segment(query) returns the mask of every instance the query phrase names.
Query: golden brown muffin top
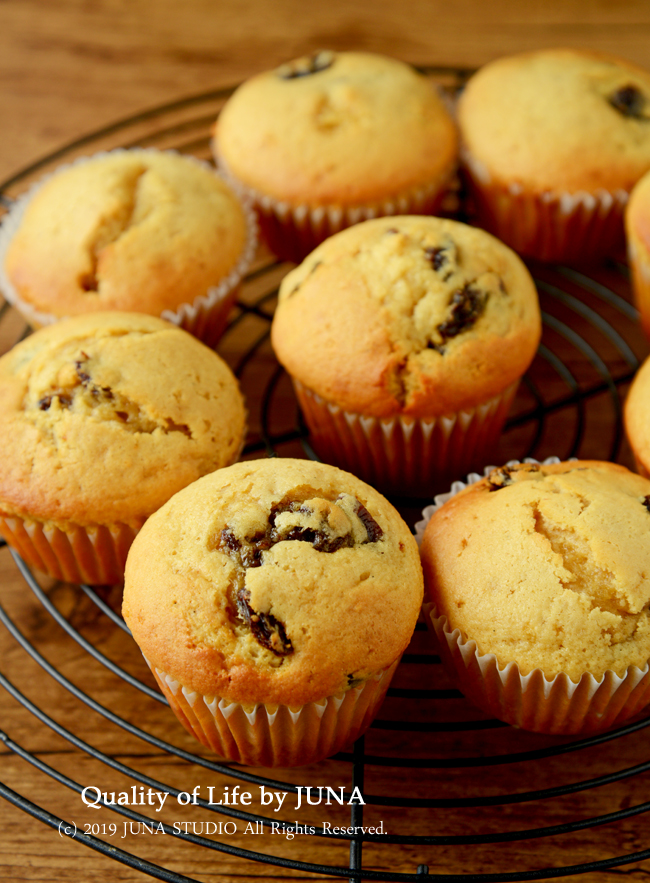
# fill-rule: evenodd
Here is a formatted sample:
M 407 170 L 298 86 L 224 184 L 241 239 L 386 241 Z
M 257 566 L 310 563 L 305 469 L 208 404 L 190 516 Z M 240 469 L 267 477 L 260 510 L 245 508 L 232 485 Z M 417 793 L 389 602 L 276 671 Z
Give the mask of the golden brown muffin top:
M 488 233 L 454 221 L 422 216 L 400 216 L 367 221 L 332 236 L 283 279 L 271 333 L 275 354 L 290 374 L 316 393 L 347 410 L 382 417 L 400 414 L 429 418 L 475 406 L 500 393 L 524 373 L 535 353 L 542 329 L 536 288 L 520 257 Z
M 239 181 L 263 194 L 293 205 L 333 205 L 350 206 L 388 199 L 416 187 L 437 182 L 453 172 L 457 151 L 457 128 L 431 83 L 407 64 L 388 57 L 362 52 L 321 52 L 307 58 L 301 58 L 255 76 L 238 88 L 223 108 L 216 125 L 215 150 L 218 159 Z
M 34 333 L 0 359 L 0 434 L 3 439 L 3 455 L 0 459 L 0 511 L 62 525 L 70 523 L 83 525 L 125 523 L 138 524 L 179 489 L 206 473 L 235 461 L 241 448 L 245 429 L 245 410 L 235 377 L 220 357 L 188 333 L 161 319 L 134 313 L 95 313 L 60 322 Z
M 435 512 L 426 529 L 421 548 L 427 596 L 436 606 L 439 615 L 447 616 L 449 627 L 476 641 L 480 654 L 494 653 L 501 666 L 515 661 L 524 675 L 539 667 L 548 678 L 562 671 L 576 682 L 586 671 L 598 677 L 609 669 L 622 676 L 630 664 L 643 668 L 650 657 L 650 482 L 619 465 L 596 461 L 575 461 L 550 465 L 523 465 L 495 469 L 488 477 L 464 489 Z
M 477 174 L 483 173 L 497 183 L 515 183 L 532 192 L 629 191 L 637 180 L 650 168 L 650 73 L 626 61 L 609 56 L 574 49 L 549 49 L 515 55 L 490 62 L 471 78 L 459 102 L 458 115 L 462 141 Z
M 5 260 L 5 272 L 18 297 L 39 312 L 60 318 L 100 310 L 129 310 L 157 315 L 194 301 L 234 271 L 245 250 L 249 235 L 247 217 L 237 196 L 228 185 L 204 164 L 179 154 L 141 149 L 116 151 L 79 162 L 54 173 L 32 195 L 9 246 Z
M 246 704 L 277 703 L 295 707 L 341 693 L 396 661 L 407 645 L 415 626 L 422 599 L 422 574 L 415 540 L 395 509 L 375 490 L 353 476 L 334 467 L 309 461 L 276 458 L 239 463 L 205 477 L 177 494 L 147 522 L 131 547 L 126 567 L 123 614 L 147 661 L 194 691 Z

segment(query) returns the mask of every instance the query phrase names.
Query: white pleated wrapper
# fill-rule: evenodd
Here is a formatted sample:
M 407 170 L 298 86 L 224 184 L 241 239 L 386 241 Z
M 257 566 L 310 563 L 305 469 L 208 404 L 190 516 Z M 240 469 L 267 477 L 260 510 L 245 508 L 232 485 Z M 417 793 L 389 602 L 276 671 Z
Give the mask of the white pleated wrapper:
M 213 150 L 218 168 L 233 187 L 243 191 L 257 210 L 262 233 L 272 251 L 281 258 L 299 263 L 325 239 L 355 224 L 379 217 L 416 214 L 432 215 L 443 200 L 454 173 L 455 166 L 448 167 L 435 179 L 420 186 L 412 188 L 391 198 L 371 203 L 348 206 L 344 205 L 313 206 L 306 204 L 293 205 L 265 194 L 243 183 L 233 175 L 213 143 Z
M 254 258 L 257 246 L 257 223 L 255 213 L 246 194 L 229 181 L 209 164 L 193 156 L 183 155 L 185 159 L 209 170 L 211 174 L 221 178 L 234 192 L 240 203 L 246 219 L 247 235 L 241 254 L 230 273 L 217 284 L 204 292 L 199 292 L 192 303 L 182 303 L 174 310 L 163 310 L 161 317 L 186 330 L 209 345 L 214 345 L 225 329 L 230 310 L 236 299 L 239 287 Z M 19 197 L 3 217 L 0 226 L 0 290 L 7 301 L 18 310 L 32 328 L 39 328 L 66 318 L 39 311 L 21 298 L 5 272 L 5 258 L 10 241 L 18 229 L 30 201 L 47 180 L 66 169 L 112 154 L 142 152 L 157 152 L 150 149 L 140 148 L 119 148 L 113 151 L 106 151 L 87 157 L 81 157 L 71 163 L 63 165 L 34 184 L 26 193 Z M 175 150 L 164 152 L 178 154 Z
M 372 722 L 383 700 L 399 661 L 371 676 L 361 684 L 341 694 L 303 705 L 292 706 L 258 703 L 245 705 L 214 696 L 204 696 L 184 686 L 169 675 L 152 665 L 145 657 L 159 686 L 180 722 L 200 742 L 227 760 L 251 766 L 290 767 L 315 763 L 338 752 L 365 732 Z
M 524 192 L 518 183 L 501 184 L 493 180 L 487 168 L 465 150 L 462 157 L 481 225 L 519 253 L 544 261 L 556 262 L 569 261 L 598 261 L 620 248 L 624 242 L 623 217 L 629 194 L 624 190 L 611 191 L 600 189 L 594 192 L 578 191 L 573 193 L 549 190 L 541 194 Z
M 501 665 L 493 653 L 479 653 L 476 642 L 456 628 L 452 630 L 446 616 L 439 616 L 435 606 L 425 596 L 424 611 L 426 624 L 435 633 L 442 662 L 468 698 L 485 712 L 516 727 L 554 735 L 588 735 L 620 724 L 643 709 L 650 701 L 650 665 L 641 669 L 632 665 L 622 677 L 609 670 L 598 678 L 586 672 L 577 683 L 561 672 L 550 679 L 538 668 L 523 676 L 515 662 Z M 449 492 L 436 496 L 433 504 L 423 511 L 423 519 L 416 524 L 416 540 L 421 544 L 425 529 L 434 512 L 463 489 L 487 476 L 494 467 L 485 467 L 484 476 L 474 473 L 468 475 L 466 481 L 455 481 Z M 543 464 L 561 462 L 556 456 L 545 460 Z M 532 459 L 525 459 L 525 463 L 538 463 Z M 516 465 L 519 461 L 509 461 L 508 466 Z
M 18 552 L 27 565 L 56 579 L 78 584 L 102 585 L 122 583 L 128 551 L 137 533 L 144 522 L 144 518 L 130 525 L 124 524 L 85 526 L 76 525 L 58 526 L 0 513 L 0 533 L 7 543 Z
M 495 448 L 518 386 L 518 380 L 496 396 L 474 407 L 428 419 L 403 416 L 381 418 L 346 411 L 310 390 L 294 378 L 293 384 L 300 407 L 310 432 L 310 442 L 323 459 L 358 476 L 384 492 L 421 497 L 433 492 L 449 480 L 449 475 L 462 474 L 482 456 L 490 456 Z

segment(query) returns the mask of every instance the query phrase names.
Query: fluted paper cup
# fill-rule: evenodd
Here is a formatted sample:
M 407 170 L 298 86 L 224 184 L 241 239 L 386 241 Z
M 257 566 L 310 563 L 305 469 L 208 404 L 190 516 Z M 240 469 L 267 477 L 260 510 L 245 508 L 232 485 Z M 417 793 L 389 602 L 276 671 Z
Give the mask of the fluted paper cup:
M 246 765 L 272 767 L 290 767 L 314 763 L 338 752 L 365 732 L 372 722 L 383 700 L 399 660 L 371 676 L 362 683 L 339 695 L 298 706 L 257 703 L 248 706 L 215 696 L 204 696 L 184 686 L 169 675 L 148 663 L 160 688 L 178 719 L 188 732 L 222 758 Z

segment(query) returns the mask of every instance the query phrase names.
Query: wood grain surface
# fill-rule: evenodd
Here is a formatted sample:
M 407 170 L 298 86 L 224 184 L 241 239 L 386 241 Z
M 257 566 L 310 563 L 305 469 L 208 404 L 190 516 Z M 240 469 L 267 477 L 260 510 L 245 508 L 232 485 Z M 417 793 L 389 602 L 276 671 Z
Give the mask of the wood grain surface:
M 393 2 L 389 0 L 278 0 L 235 2 L 190 0 L 5 0 L 0 3 L 0 181 L 13 181 L 7 189 L 14 196 L 27 184 L 21 170 L 82 137 L 133 115 L 191 96 L 207 95 L 294 56 L 323 47 L 384 52 L 416 64 L 470 70 L 501 54 L 566 44 L 617 54 L 650 68 L 650 2 L 477 0 Z M 28 587 L 8 549 L 0 549 L 0 605 L 13 626 L 0 625 L 0 672 L 10 690 L 0 689 L 0 782 L 33 806 L 97 835 L 113 852 L 106 856 L 59 832 L 7 800 L 0 799 L 0 871 L 8 881 L 144 881 L 147 874 L 120 861 L 121 850 L 194 881 L 320 879 L 320 875 L 252 860 L 143 829 L 117 813 L 85 807 L 76 789 L 89 785 L 118 794 L 144 782 L 162 783 L 164 790 L 220 794 L 233 783 L 176 723 L 163 703 L 127 684 L 75 639 L 66 626 L 104 657 L 153 688 L 153 682 L 132 640 L 77 587 L 42 581 L 42 597 Z M 453 694 L 439 666 L 432 664 L 427 632 L 419 629 L 380 717 L 382 723 L 365 737 L 366 754 L 389 760 L 367 764 L 364 788 L 379 801 L 365 807 L 364 824 L 381 822 L 391 837 L 429 836 L 428 844 L 365 842 L 363 868 L 413 876 L 425 864 L 431 875 L 512 874 L 591 863 L 649 848 L 645 804 L 649 797 L 647 729 L 567 753 L 544 754 L 564 743 L 500 727 L 453 730 L 452 722 L 481 721 L 481 714 Z M 579 436 L 583 454 L 606 457 L 614 445 L 617 459 L 631 466 L 630 450 L 616 440 L 617 408 L 598 365 L 559 331 L 546 328 L 544 344 L 590 392 L 583 412 L 571 402 L 572 391 L 550 357 L 539 357 L 533 369 L 536 385 L 521 389 L 514 413 L 527 419 L 511 426 L 500 449 L 504 460 L 535 445 L 538 455 L 564 454 Z M 570 330 L 579 332 L 605 363 L 623 395 L 635 364 L 649 349 L 633 320 L 585 289 L 581 277 L 562 277 L 535 266 L 544 309 Z M 279 858 L 347 868 L 349 840 L 248 833 L 239 819 L 237 834 L 213 835 L 208 826 L 228 819 L 203 807 L 180 806 L 172 796 L 159 814 L 151 807 L 133 807 L 171 827 L 175 821 L 224 845 Z M 253 416 L 250 450 L 260 452 L 262 395 L 276 364 L 264 337 L 273 300 L 269 299 L 225 337 L 220 351 L 240 372 Z M 93 148 L 158 137 L 162 118 L 186 132 L 199 154 L 206 154 L 208 120 L 221 99 L 208 98 L 118 129 L 90 142 Z M 293 792 L 277 813 L 259 805 L 259 784 L 240 785 L 254 794 L 252 810 L 278 822 L 349 824 L 349 808 L 317 806 L 296 812 Z M 272 392 L 270 424 L 281 454 L 302 453 L 293 438 L 296 422 L 292 393 L 284 378 Z M 270 775 L 279 784 L 350 786 L 350 762 L 344 757 L 296 771 L 276 770 Z M 593 883 L 648 879 L 650 860 L 587 872 L 577 878 Z M 268 256 L 259 252 L 260 278 L 248 281 L 243 297 L 252 305 L 278 282 L 287 267 L 267 269 Z M 575 311 L 571 296 L 595 310 L 629 343 L 632 363 L 604 331 Z M 599 268 L 598 281 L 625 300 L 630 298 L 624 268 Z M 0 350 L 6 350 L 25 330 L 21 319 L 9 311 L 0 322 Z M 534 413 L 541 395 L 550 414 L 536 443 Z M 169 750 L 110 719 L 113 714 L 172 746 Z M 110 609 L 119 610 L 120 589 L 115 587 L 97 593 Z M 542 828 L 545 834 L 503 842 L 504 833 Z M 521 796 L 541 788 L 563 791 L 530 801 Z M 391 725 L 407 717 L 416 730 L 405 734 Z M 259 338 L 255 359 L 242 363 L 242 354 Z M 475 834 L 489 841 L 477 845 L 452 839 Z M 503 794 L 521 795 L 506 804 L 489 806 Z M 416 801 L 410 808 L 386 805 L 399 799 Z M 473 765 L 482 756 L 499 757 L 485 767 Z M 593 787 L 573 790 L 573 783 L 593 780 Z M 405 516 L 414 523 L 418 509 L 405 507 Z M 599 826 L 582 825 L 597 816 Z

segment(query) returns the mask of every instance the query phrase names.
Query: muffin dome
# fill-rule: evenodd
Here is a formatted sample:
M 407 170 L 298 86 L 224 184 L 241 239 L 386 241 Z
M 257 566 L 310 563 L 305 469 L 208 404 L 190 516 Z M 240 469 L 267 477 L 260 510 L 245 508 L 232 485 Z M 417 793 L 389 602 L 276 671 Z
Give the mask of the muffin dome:
M 483 67 L 469 82 L 459 102 L 459 119 L 464 145 L 473 164 L 497 182 L 515 182 L 528 191 L 592 192 L 601 189 L 611 192 L 621 189 L 628 192 L 650 166 L 650 73 L 626 61 L 605 55 L 570 49 L 549 49 L 502 58 Z
M 321 52 L 311 57 L 301 58 L 248 80 L 229 99 L 216 122 L 213 147 L 217 163 L 238 185 L 245 188 L 258 211 L 262 232 L 274 253 L 285 259 L 300 261 L 323 239 L 350 225 L 371 217 L 410 213 L 431 214 L 442 199 L 457 163 L 458 139 L 454 121 L 429 81 L 407 64 L 379 55 L 357 52 Z
M 454 496 L 434 514 L 425 531 L 421 549 L 427 597 L 435 605 L 438 617 L 447 617 L 447 631 L 459 629 L 462 636 L 475 642 L 479 654 L 494 654 L 500 668 L 514 661 L 524 676 L 539 668 L 547 679 L 563 672 L 576 683 L 587 672 L 598 678 L 610 670 L 622 677 L 630 665 L 643 670 L 650 657 L 650 482 L 618 465 L 603 462 L 576 461 L 556 464 L 502 467 Z
M 422 597 L 422 577 L 416 543 L 400 516 L 381 495 L 355 477 L 330 466 L 314 462 L 275 458 L 236 464 L 207 476 L 180 492 L 148 520 L 131 549 L 127 563 L 123 613 L 148 663 L 195 692 L 251 706 L 258 702 L 295 707 L 345 692 L 396 662 L 408 643 L 416 623 Z
M 235 192 L 205 164 L 176 153 L 135 149 L 114 151 L 77 162 L 54 173 L 20 203 L 20 211 L 9 213 L 14 231 L 6 247 L 4 267 L 6 293 L 34 326 L 88 312 L 119 310 L 160 315 L 190 308 L 198 298 L 206 298 L 211 287 L 223 285 L 232 290 L 252 256 L 254 234 L 245 210 Z
M 221 112 L 215 131 L 216 155 L 238 180 L 256 190 L 292 204 L 317 204 L 354 205 L 390 198 L 425 182 L 432 182 L 452 169 L 456 154 L 457 138 L 453 121 L 429 82 L 405 63 L 384 56 L 358 52 L 322 52 L 311 58 L 299 59 L 249 79 L 234 94 Z
M 123 523 L 137 525 L 183 486 L 202 475 L 236 460 L 241 449 L 245 428 L 245 410 L 237 382 L 222 359 L 188 333 L 161 319 L 134 313 L 96 313 L 54 324 L 31 335 L 0 359 L 0 430 L 4 439 L 0 470 L 0 509 L 4 515 L 35 519 L 61 526 Z
M 534 357 L 542 328 L 535 285 L 522 262 L 511 250 L 485 232 L 454 221 L 428 217 L 400 216 L 363 222 L 327 240 L 283 280 L 272 328 L 272 342 L 278 358 L 292 376 L 321 397 L 347 410 L 383 418 L 398 414 L 427 418 L 452 413 L 487 400 L 519 379 Z
M 618 251 L 624 244 L 623 212 L 631 188 L 650 167 L 650 73 L 614 57 L 570 49 L 547 49 L 500 59 L 485 66 L 470 80 L 459 102 L 458 117 L 461 132 L 463 161 L 479 223 L 522 254 L 545 261 L 594 262 Z

